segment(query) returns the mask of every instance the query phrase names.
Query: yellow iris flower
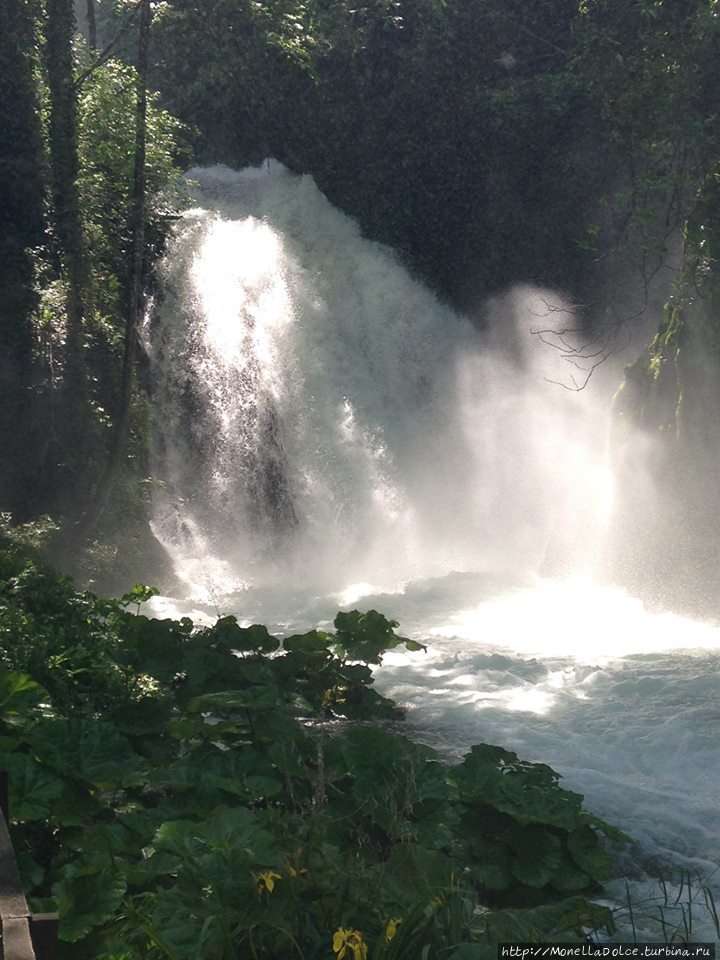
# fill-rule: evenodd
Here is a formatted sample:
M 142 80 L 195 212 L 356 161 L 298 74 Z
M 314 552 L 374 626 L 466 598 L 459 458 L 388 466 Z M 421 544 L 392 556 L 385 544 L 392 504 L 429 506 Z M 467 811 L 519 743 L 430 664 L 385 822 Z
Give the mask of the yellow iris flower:
M 402 923 L 402 918 L 398 917 L 394 917 L 389 920 L 386 928 L 385 939 L 388 944 L 393 939 L 397 931 L 398 926 Z
M 269 893 L 273 892 L 276 880 L 282 879 L 281 875 L 274 871 L 270 870 L 257 874 L 252 874 L 257 883 L 258 891 L 261 895 L 265 890 Z
M 335 933 L 333 937 L 333 950 L 337 955 L 337 960 L 342 960 L 346 955 L 353 960 L 367 960 L 367 946 L 363 939 L 361 931 L 343 928 L 341 927 Z

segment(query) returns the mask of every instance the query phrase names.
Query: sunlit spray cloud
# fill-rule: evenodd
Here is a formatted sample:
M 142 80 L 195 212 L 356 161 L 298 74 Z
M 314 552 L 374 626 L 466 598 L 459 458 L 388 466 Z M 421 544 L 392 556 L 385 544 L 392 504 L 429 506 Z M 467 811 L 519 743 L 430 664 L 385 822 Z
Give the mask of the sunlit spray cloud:
M 489 303 L 485 348 L 462 357 L 458 364 L 458 388 L 463 428 L 474 463 L 476 515 L 502 546 L 498 558 L 513 569 L 529 569 L 555 573 L 593 568 L 612 509 L 613 479 L 608 459 L 609 395 L 581 377 L 582 389 L 576 389 L 578 367 L 568 368 L 566 355 L 549 332 L 577 322 L 568 303 L 555 292 L 522 284 Z M 562 336 L 565 345 L 571 333 Z
M 362 238 L 356 223 L 332 207 L 308 177 L 297 177 L 275 162 L 241 174 L 219 168 L 193 171 L 197 207 L 186 215 L 159 270 L 163 293 L 145 332 L 157 390 L 156 469 L 166 486 L 156 501 L 154 529 L 189 588 L 221 593 L 246 583 L 313 582 L 338 591 L 359 581 L 386 589 L 418 577 L 475 569 L 566 570 L 591 563 L 609 507 L 611 483 L 606 459 L 608 398 L 559 386 L 558 349 L 533 330 L 567 306 L 554 292 L 522 286 L 488 304 L 484 333 L 441 304 L 403 269 L 390 250 Z M 204 567 L 216 581 L 202 589 L 198 572 Z

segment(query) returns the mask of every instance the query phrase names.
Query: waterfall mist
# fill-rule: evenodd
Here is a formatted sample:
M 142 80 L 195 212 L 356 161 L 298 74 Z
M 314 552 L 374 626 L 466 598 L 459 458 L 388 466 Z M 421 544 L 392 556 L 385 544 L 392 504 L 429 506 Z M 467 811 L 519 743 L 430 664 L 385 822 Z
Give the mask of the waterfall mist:
M 387 590 L 416 578 L 472 569 L 549 573 L 586 568 L 596 560 L 611 502 L 611 476 L 607 463 L 608 393 L 592 385 L 580 392 L 562 388 L 568 377 L 559 351 L 531 332 L 547 323 L 548 310 L 564 310 L 560 294 L 524 286 L 487 304 L 481 330 L 439 302 L 403 269 L 389 249 L 363 239 L 355 223 L 332 207 L 308 177 L 297 177 L 273 161 L 239 174 L 220 167 L 192 171 L 196 207 L 187 214 L 162 264 L 160 294 L 144 330 L 156 386 L 156 473 L 165 484 L 155 503 L 154 533 L 169 552 L 190 595 L 222 596 L 248 585 L 292 584 L 337 590 L 362 581 Z

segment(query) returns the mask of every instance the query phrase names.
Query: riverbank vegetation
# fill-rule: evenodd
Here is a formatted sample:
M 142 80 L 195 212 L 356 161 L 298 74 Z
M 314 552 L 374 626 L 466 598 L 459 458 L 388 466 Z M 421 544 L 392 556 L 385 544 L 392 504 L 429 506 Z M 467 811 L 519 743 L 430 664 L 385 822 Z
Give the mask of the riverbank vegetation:
M 75 587 L 24 551 L 6 544 L 0 552 L 0 765 L 9 771 L 14 843 L 26 889 L 38 910 L 57 904 L 61 915 L 61 956 L 77 958 L 231 960 L 237 956 L 319 958 L 347 954 L 351 958 L 494 957 L 498 941 L 574 940 L 612 924 L 611 912 L 588 899 L 613 872 L 605 842 L 627 838 L 582 808 L 580 796 L 560 788 L 555 772 L 495 746 L 477 745 L 460 764 L 448 765 L 432 750 L 403 737 L 396 707 L 374 690 L 371 669 L 393 647 L 420 648 L 395 633 L 396 624 L 375 611 L 339 613 L 332 631 L 314 630 L 279 641 L 260 626 L 241 627 L 233 616 L 221 618 L 211 627 L 196 627 L 189 621 L 147 619 L 137 608 L 153 592 L 139 586 L 119 600 L 102 600 Z

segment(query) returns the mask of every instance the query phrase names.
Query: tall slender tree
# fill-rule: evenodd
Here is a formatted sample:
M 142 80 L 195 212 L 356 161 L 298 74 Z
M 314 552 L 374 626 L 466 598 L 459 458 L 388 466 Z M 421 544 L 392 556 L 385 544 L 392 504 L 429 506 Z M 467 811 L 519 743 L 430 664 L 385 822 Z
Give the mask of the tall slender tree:
M 58 417 L 58 443 L 53 451 L 53 461 L 47 467 L 62 474 L 62 486 L 72 495 L 82 495 L 86 470 L 79 468 L 74 469 L 69 465 L 82 463 L 87 407 L 86 365 L 84 359 L 84 320 L 88 308 L 90 281 L 86 255 L 78 181 L 79 167 L 77 139 L 77 98 L 74 82 L 73 42 L 76 26 L 73 0 L 46 0 L 45 37 L 46 74 L 49 97 L 49 144 L 52 178 L 53 218 L 55 250 L 66 286 L 66 310 L 67 326 L 64 356 L 63 386 Z
M 95 0 L 87 0 L 86 5 L 86 14 L 88 34 L 88 42 L 90 47 L 93 51 L 97 49 L 97 28 L 96 21 Z
M 80 344 L 87 276 L 78 186 L 77 115 L 76 96 L 73 83 L 73 39 L 76 25 L 72 0 L 46 0 L 46 66 L 50 105 L 49 127 L 55 226 L 62 261 L 68 285 L 68 309 L 70 352 Z
M 33 339 L 32 314 L 36 305 L 32 248 L 41 246 L 46 238 L 43 211 L 45 192 L 43 176 L 43 151 L 35 73 L 37 68 L 37 12 L 34 0 L 4 0 L 0 5 L 0 169 L 0 447 L 3 452 L 3 467 L 0 471 L 0 509 L 25 519 L 28 495 L 26 480 L 29 464 L 35 452 L 37 437 L 31 435 L 34 408 L 32 387 L 33 375 Z

